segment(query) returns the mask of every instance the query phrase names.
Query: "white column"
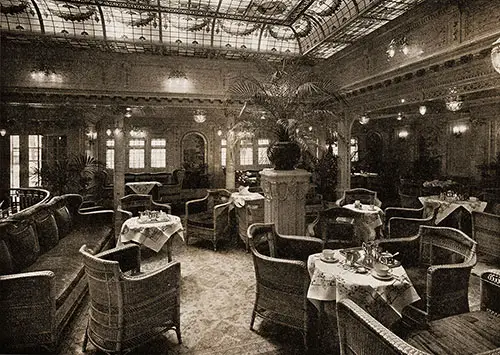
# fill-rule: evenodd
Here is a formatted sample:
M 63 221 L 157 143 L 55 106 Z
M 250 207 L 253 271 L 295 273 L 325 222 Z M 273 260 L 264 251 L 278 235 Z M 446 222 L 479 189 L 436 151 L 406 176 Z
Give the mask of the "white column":
M 266 223 L 275 223 L 277 232 L 286 235 L 305 235 L 305 197 L 310 185 L 309 178 L 311 174 L 305 170 L 300 169 L 292 170 L 283 170 L 265 169 L 260 172 L 261 178 L 261 185 L 265 198 L 265 204 L 264 209 L 265 215 L 264 219 Z

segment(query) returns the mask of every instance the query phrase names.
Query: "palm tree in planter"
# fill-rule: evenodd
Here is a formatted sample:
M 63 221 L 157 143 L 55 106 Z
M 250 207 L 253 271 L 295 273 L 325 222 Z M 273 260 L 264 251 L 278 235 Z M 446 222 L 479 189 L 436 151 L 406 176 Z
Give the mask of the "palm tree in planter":
M 229 131 L 235 140 L 256 135 L 271 138 L 271 143 L 268 150 L 268 158 L 277 170 L 293 170 L 300 161 L 301 155 L 308 154 L 309 148 L 307 137 L 309 125 L 324 127 L 328 118 L 336 118 L 334 108 L 342 99 L 336 92 L 336 87 L 333 82 L 324 77 L 314 73 L 312 66 L 300 60 L 289 62 L 283 61 L 277 69 L 268 63 L 258 63 L 258 68 L 266 68 L 266 74 L 262 79 L 254 76 L 242 75 L 235 77 L 229 90 L 232 98 L 242 99 L 246 102 Z

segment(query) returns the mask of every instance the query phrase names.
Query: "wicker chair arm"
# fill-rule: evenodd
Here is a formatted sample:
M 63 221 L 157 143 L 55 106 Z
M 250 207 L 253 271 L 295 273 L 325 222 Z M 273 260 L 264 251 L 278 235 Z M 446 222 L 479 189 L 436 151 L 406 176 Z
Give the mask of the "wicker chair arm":
M 78 211 L 75 217 L 76 222 L 80 224 L 87 225 L 93 225 L 97 223 L 102 223 L 111 225 L 113 224 L 114 212 L 113 210 L 100 210 L 98 211 Z
M 205 197 L 198 199 L 191 200 L 186 202 L 185 205 L 185 211 L 186 219 L 189 213 L 189 209 L 190 207 L 198 204 L 203 203 L 208 200 L 208 196 L 210 195 L 206 195 Z
M 125 210 L 120 207 L 118 207 L 117 210 L 117 214 L 120 214 L 122 219 L 123 220 L 127 220 L 125 219 L 131 218 L 133 217 L 133 213 L 129 211 Z
M 121 271 L 124 272 L 131 270 L 136 271 L 140 271 L 141 256 L 140 255 L 140 246 L 135 244 L 127 244 L 122 246 L 111 249 L 100 253 L 95 256 L 106 260 L 115 261 L 119 263 Z
M 427 219 L 417 218 L 393 217 L 389 219 L 387 226 L 387 234 L 389 238 L 396 237 L 396 238 L 405 237 L 409 237 L 414 236 L 418 234 L 420 225 L 432 225 L 433 219 L 432 217 L 426 218 Z
M 149 272 L 139 273 L 128 275 L 127 274 L 123 275 L 124 280 L 132 282 L 150 282 L 155 283 L 159 285 L 170 285 L 174 280 L 178 285 L 180 281 L 180 261 L 173 261 L 163 265 L 162 265 Z
M 386 220 L 390 220 L 393 217 L 416 218 L 422 218 L 423 214 L 423 207 L 418 209 L 411 208 L 393 207 L 387 207 L 384 211 L 386 218 Z
M 338 199 L 335 201 L 335 205 L 340 206 L 342 206 L 344 201 L 344 200 L 343 196 L 342 198 Z
M 409 344 L 388 329 L 362 308 L 353 301 L 349 299 L 343 299 L 337 303 L 337 317 L 340 340 L 340 346 L 341 354 L 358 353 L 356 354 L 367 353 L 390 353 L 414 355 L 430 355 L 426 352 L 423 352 Z
M 156 207 L 157 208 L 161 211 L 163 211 L 168 214 L 171 214 L 171 205 L 167 203 L 158 203 L 154 201 L 152 201 L 152 207 Z

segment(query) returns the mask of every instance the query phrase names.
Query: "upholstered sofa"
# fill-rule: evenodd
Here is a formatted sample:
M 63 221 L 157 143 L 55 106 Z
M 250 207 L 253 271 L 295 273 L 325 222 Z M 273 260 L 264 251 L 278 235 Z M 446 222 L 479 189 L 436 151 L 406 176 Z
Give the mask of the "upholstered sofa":
M 108 210 L 81 212 L 82 195 L 69 194 L 61 196 L 56 196 L 46 203 L 21 211 L 0 222 L 0 353 L 29 349 L 53 351 L 57 345 L 59 336 L 88 289 L 84 268 L 83 257 L 78 250 L 84 243 L 95 253 L 108 248 L 114 242 L 113 233 L 113 211 Z

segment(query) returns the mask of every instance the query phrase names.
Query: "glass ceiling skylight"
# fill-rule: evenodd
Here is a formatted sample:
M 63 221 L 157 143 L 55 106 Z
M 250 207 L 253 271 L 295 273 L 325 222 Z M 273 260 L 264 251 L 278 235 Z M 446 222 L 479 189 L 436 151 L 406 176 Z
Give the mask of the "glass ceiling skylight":
M 0 0 L 1 9 L 0 29 L 7 38 L 22 40 L 23 35 L 28 36 L 47 35 L 54 39 L 79 47 L 95 47 L 122 52 L 145 52 L 194 56 L 206 56 L 212 53 L 229 58 L 242 58 L 255 56 L 279 59 L 285 56 L 307 55 L 318 58 L 327 58 L 404 13 L 423 0 L 235 0 L 98 0 L 94 1 L 84 0 L 69 1 L 49 0 Z

